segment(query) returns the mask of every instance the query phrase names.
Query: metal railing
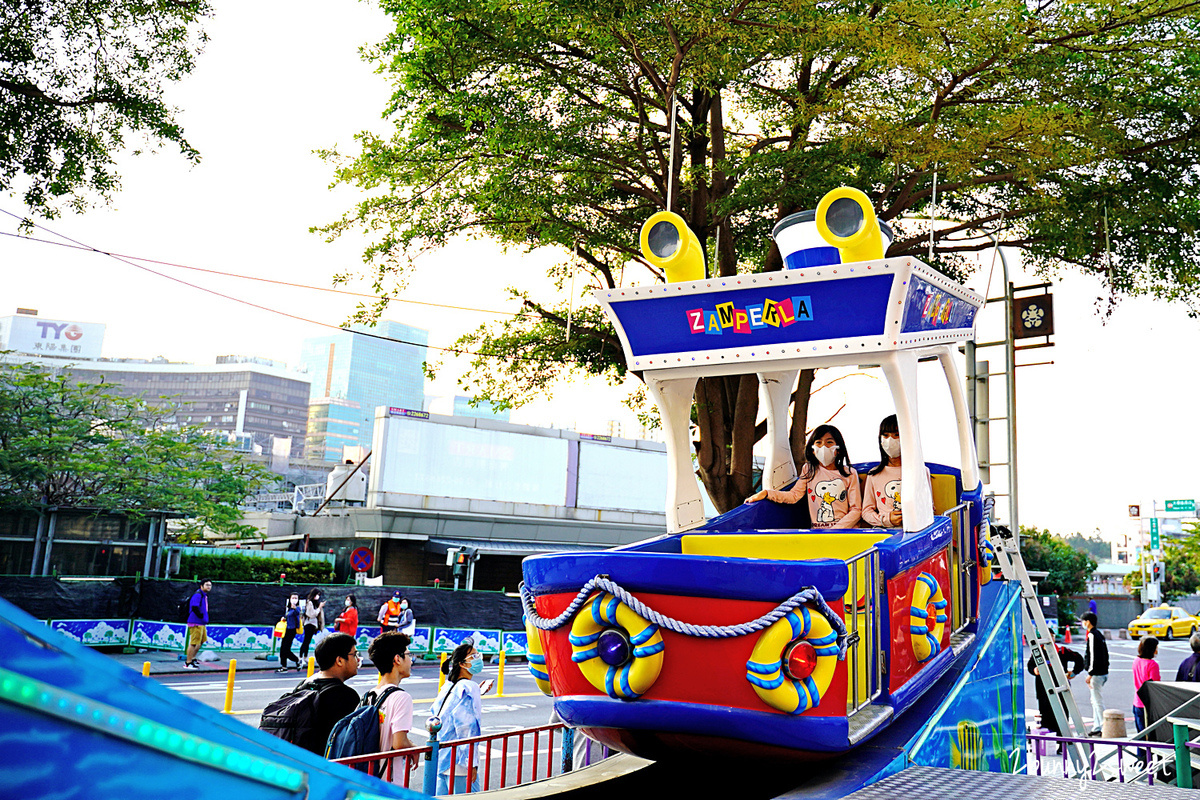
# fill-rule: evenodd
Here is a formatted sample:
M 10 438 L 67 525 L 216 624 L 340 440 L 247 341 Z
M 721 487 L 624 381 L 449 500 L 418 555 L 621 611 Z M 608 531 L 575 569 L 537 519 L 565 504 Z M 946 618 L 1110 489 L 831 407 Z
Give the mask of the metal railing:
M 1154 786 L 1156 772 L 1175 763 L 1176 749 L 1174 744 L 1124 739 L 1079 738 L 1029 733 L 1027 737 L 1033 750 L 1029 763 L 1029 773 L 1037 775 L 1059 775 L 1066 778 L 1086 778 L 1092 780 L 1126 783 L 1143 782 Z M 1084 773 L 1080 774 L 1068 760 L 1068 751 L 1073 747 L 1083 747 L 1085 757 Z M 1043 759 L 1049 755 L 1061 755 L 1061 762 L 1056 758 L 1052 763 L 1055 768 L 1049 769 L 1043 766 Z M 1051 754 L 1047 748 L 1052 744 L 1059 744 L 1059 752 Z M 1186 744 L 1190 750 L 1200 749 L 1199 742 Z M 1115 754 L 1115 765 L 1107 763 Z
M 880 608 L 881 573 L 878 550 L 873 547 L 846 562 L 849 575 L 849 587 L 844 603 L 847 626 L 847 655 L 845 661 L 848 671 L 847 716 L 851 715 L 870 704 L 882 692 L 882 674 Z
M 971 573 L 971 567 L 975 564 L 976 554 L 971 546 L 970 525 L 970 502 L 965 502 L 946 511 L 944 515 L 950 518 L 953 528 L 953 534 L 949 565 L 950 581 L 951 631 L 956 634 L 970 624 L 974 618 L 972 603 L 974 596 L 974 584 Z
M 477 773 L 481 791 L 511 787 L 551 777 L 591 763 L 591 748 L 601 748 L 601 760 L 612 754 L 608 748 L 591 742 L 582 765 L 573 765 L 570 741 L 576 732 L 561 723 L 552 723 L 508 732 L 440 743 L 437 750 L 451 749 L 448 794 L 455 794 L 455 778 L 464 777 L 458 763 L 461 748 L 467 748 L 467 764 L 483 762 Z M 359 756 L 336 759 L 336 763 L 352 766 L 361 764 L 365 766 L 367 773 L 407 788 L 420 788 L 434 784 L 425 774 L 425 770 L 438 770 L 437 755 L 432 744 Z

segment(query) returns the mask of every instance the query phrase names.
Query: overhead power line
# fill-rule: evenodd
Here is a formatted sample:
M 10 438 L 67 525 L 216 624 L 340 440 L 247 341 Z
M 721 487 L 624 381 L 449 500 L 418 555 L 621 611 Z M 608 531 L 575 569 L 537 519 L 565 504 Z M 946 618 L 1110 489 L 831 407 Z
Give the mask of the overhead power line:
M 65 242 L 57 242 L 41 238 L 0 231 L 0 235 L 20 240 L 95 253 L 123 259 L 233 278 L 240 279 L 369 299 L 378 299 L 377 295 L 330 287 L 325 287 L 278 280 L 257 276 L 221 271 L 154 259 L 105 251 L 84 245 Z M 404 303 L 463 311 L 515 317 L 527 316 L 527 312 L 487 309 L 421 301 L 395 297 L 389 300 Z M 6 211 L 9 216 L 16 216 Z
M 205 293 L 236 303 L 305 323 L 379 340 L 436 350 L 457 355 L 470 355 L 485 358 L 493 358 L 530 361 L 535 360 L 515 355 L 502 355 L 486 354 L 458 348 L 451 348 L 413 342 L 378 334 L 347 328 L 294 314 L 208 288 L 159 271 L 135 262 L 129 258 L 99 249 L 52 230 L 43 225 L 0 208 L 1 213 L 69 242 L 78 248 L 109 257 L 134 268 Z

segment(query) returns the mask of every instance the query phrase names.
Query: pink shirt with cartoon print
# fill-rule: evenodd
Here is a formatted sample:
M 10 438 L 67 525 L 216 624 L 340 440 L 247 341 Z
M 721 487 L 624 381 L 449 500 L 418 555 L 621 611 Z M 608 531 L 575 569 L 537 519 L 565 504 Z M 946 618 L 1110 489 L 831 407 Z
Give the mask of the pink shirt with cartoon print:
M 899 505 L 902 467 L 889 465 L 877 474 L 867 474 L 863 489 L 862 518 L 869 526 L 889 528 L 893 527 L 890 522 L 890 514 L 894 507 Z M 926 468 L 927 481 L 931 482 L 930 471 Z
M 861 517 L 862 505 L 858 475 L 854 467 L 849 467 L 849 476 L 843 475 L 837 471 L 820 466 L 810 478 L 801 477 L 789 491 L 767 490 L 767 499 L 781 503 L 794 504 L 807 496 L 813 528 L 855 528 Z M 801 472 L 806 472 L 810 468 L 806 463 Z

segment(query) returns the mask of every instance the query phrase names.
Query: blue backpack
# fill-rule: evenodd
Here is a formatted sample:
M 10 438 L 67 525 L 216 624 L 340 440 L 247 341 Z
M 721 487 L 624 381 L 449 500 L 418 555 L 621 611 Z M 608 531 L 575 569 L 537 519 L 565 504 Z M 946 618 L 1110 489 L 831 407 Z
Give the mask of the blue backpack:
M 387 698 L 393 691 L 402 691 L 398 686 L 388 686 L 376 700 L 373 691 L 368 692 L 363 698 L 358 708 L 335 724 L 330 733 L 325 750 L 325 758 L 334 759 L 365 755 L 381 752 L 380 733 L 381 728 L 380 709 Z M 355 769 L 365 772 L 370 771 L 379 777 L 382 760 L 349 765 Z

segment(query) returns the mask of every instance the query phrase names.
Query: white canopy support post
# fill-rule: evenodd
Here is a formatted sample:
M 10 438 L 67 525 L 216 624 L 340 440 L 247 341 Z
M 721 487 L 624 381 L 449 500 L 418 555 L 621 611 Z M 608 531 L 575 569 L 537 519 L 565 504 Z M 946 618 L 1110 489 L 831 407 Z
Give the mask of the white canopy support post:
M 758 377 L 762 391 L 762 397 L 766 410 L 767 433 L 766 438 L 768 448 L 763 474 L 762 485 L 764 489 L 781 489 L 796 479 L 798 475 L 792 455 L 789 436 L 788 413 L 791 396 L 798 378 L 799 369 L 779 372 L 759 373 Z
M 661 379 L 646 373 L 645 378 L 648 390 L 658 406 L 666 439 L 668 458 L 666 514 L 668 532 L 675 533 L 696 527 L 705 521 L 700 489 L 692 464 L 692 452 L 690 432 L 691 413 L 696 377 Z
M 978 464 L 973 432 L 971 426 L 971 414 L 969 413 L 962 381 L 950 346 L 938 347 L 938 358 L 947 379 L 956 415 L 960 452 L 960 461 L 963 492 L 974 490 L 979 484 Z
M 920 531 L 933 524 L 933 500 L 930 486 L 926 476 L 926 467 L 917 419 L 917 352 L 910 350 L 901 350 L 885 354 L 881 366 L 889 384 L 897 414 L 902 454 L 901 499 L 903 518 L 903 528 L 907 533 Z

